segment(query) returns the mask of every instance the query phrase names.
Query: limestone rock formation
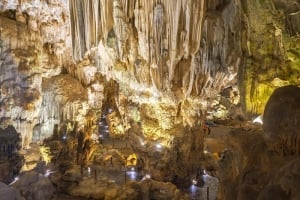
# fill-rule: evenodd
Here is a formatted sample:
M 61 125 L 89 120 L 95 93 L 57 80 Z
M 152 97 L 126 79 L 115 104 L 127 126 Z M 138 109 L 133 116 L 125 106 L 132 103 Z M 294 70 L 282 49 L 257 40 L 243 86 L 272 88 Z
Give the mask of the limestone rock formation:
M 291 154 L 294 155 L 299 155 L 300 151 L 300 126 L 299 122 L 300 104 L 299 106 L 300 98 L 300 88 L 295 86 L 287 86 L 276 89 L 271 96 L 266 106 L 264 113 L 264 125 L 263 123 L 264 130 L 270 139 L 274 140 L 277 144 L 277 145 L 273 147 L 280 151 L 285 155 Z
M 20 134 L 16 132 L 15 128 L 11 126 L 8 126 L 8 127 L 4 129 L 0 129 L 0 181 L 2 182 L 9 183 L 13 181 L 13 177 L 19 173 L 21 168 L 23 164 L 23 159 L 24 159 L 21 155 L 17 154 L 21 147 L 21 141 Z
M 68 13 L 65 12 L 67 4 L 62 1 L 37 2 L 35 1 L 20 2 L 14 1 L 2 1 L 0 4 L 0 25 L 1 49 L 0 53 L 1 57 L 1 120 L 4 127 L 10 124 L 13 125 L 22 136 L 22 147 L 27 148 L 32 139 L 32 132 L 34 127 L 38 122 L 42 100 L 42 77 L 49 77 L 60 74 L 63 63 L 69 62 L 68 52 L 71 44 L 67 37 L 69 32 L 67 23 Z
M 1 198 L 9 200 L 24 200 L 24 198 L 20 195 L 19 191 L 12 187 L 10 187 L 5 184 L 1 182 L 0 183 L 0 192 Z
M 246 17 L 243 21 L 243 26 L 246 28 L 241 32 L 244 36 L 242 42 L 243 52 L 246 57 L 243 68 L 240 68 L 239 83 L 239 87 L 242 98 L 241 102 L 243 106 L 247 111 L 257 115 L 262 114 L 269 97 L 276 88 L 291 84 L 294 85 L 299 85 L 299 72 L 300 68 L 299 63 L 299 28 L 299 22 L 298 18 L 300 5 L 299 1 L 291 1 L 274 0 L 270 1 L 240 1 Z
M 293 186 L 299 184 L 297 180 L 292 177 L 297 177 L 299 164 L 299 125 L 298 120 L 299 108 L 299 87 L 293 86 L 285 86 L 275 90 L 267 103 L 264 114 L 263 121 L 263 130 L 259 127 L 233 129 L 224 142 L 226 149 L 222 154 L 219 160 L 219 165 L 218 170 L 220 178 L 220 198 L 225 199 L 299 199 L 299 192 Z
M 2 0 L 0 5 L 0 125 L 3 130 L 11 125 L 21 134 L 21 147 L 26 150 L 32 142 L 40 143 L 44 140 L 50 147 L 51 157 L 41 156 L 42 159 L 56 163 L 60 173 L 51 180 L 61 189 L 82 197 L 91 191 L 72 190 L 76 185 L 90 183 L 78 176 L 78 168 L 91 163 L 91 158 L 96 155 L 109 156 L 118 159 L 118 168 L 124 164 L 124 159 L 113 150 L 108 150 L 97 144 L 97 123 L 105 114 L 111 136 L 128 140 L 132 149 L 143 162 L 144 169 L 152 172 L 152 177 L 157 180 L 190 183 L 190 179 L 195 171 L 194 166 L 199 167 L 205 166 L 213 174 L 220 178 L 220 198 L 231 199 L 242 199 L 269 198 L 271 194 L 279 198 L 298 198 L 298 191 L 291 185 L 298 184 L 296 180 L 288 180 L 289 175 L 297 175 L 299 146 L 298 98 L 299 88 L 295 87 L 284 96 L 274 89 L 287 85 L 300 85 L 300 60 L 299 55 L 300 1 L 270 0 L 265 1 L 239 0 L 123 0 Z M 139 185 L 115 186 L 108 191 L 100 189 L 92 197 L 112 199 L 119 197 L 126 199 L 128 195 L 135 198 L 185 198 L 170 184 L 146 180 Z M 238 121 L 229 123 L 241 126 L 249 117 L 262 114 L 267 101 L 274 90 L 275 92 L 267 105 L 264 115 L 264 131 L 250 127 L 236 129 L 224 136 L 224 141 L 217 138 L 204 139 L 207 128 L 207 119 L 220 121 L 227 117 Z M 52 190 L 48 181 L 36 174 L 29 174 L 27 178 L 34 189 L 40 187 L 31 182 L 40 181 L 42 189 L 48 188 L 50 193 L 34 193 L 23 185 L 18 185 L 28 198 L 50 198 Z M 160 187 L 169 192 L 175 192 L 174 196 L 157 192 Z M 5 177 L 5 182 L 13 176 L 10 171 Z M 0 140 L 0 144 L 9 145 L 11 141 Z M 286 168 L 294 169 L 291 173 L 283 173 Z M 288 105 L 281 105 L 283 99 Z M 0 137 L 7 137 L 1 132 Z
M 185 98 L 191 95 L 210 96 L 216 95 L 221 88 L 225 86 L 234 78 L 237 73 L 241 53 L 238 42 L 240 37 L 239 33 L 235 34 L 230 41 L 221 39 L 227 35 L 231 37 L 234 27 L 230 24 L 239 19 L 240 11 L 233 1 L 227 5 L 220 3 L 205 4 L 204 2 L 186 1 L 179 1 L 175 4 L 171 4 L 166 1 L 158 3 L 154 1 L 119 1 L 105 1 L 91 6 L 91 1 L 71 1 L 70 5 L 73 48 L 73 55 L 76 60 L 82 59 L 88 50 L 100 43 L 100 61 L 98 67 L 102 73 L 113 75 L 118 81 L 123 82 L 117 74 L 119 70 L 112 68 L 119 62 L 129 66 L 127 70 L 129 81 L 144 87 L 149 87 L 161 91 L 168 91 L 177 92 L 175 98 L 180 99 Z M 220 14 L 219 22 L 212 30 L 209 25 L 214 19 L 206 11 L 222 6 L 224 10 L 217 10 Z M 230 45 L 237 47 L 228 52 L 222 52 L 221 49 L 230 49 Z M 209 51 L 213 46 L 219 46 L 219 50 Z M 110 44 L 113 35 L 116 44 Z M 227 16 L 226 11 L 234 13 Z M 92 12 L 85 12 L 88 8 Z M 109 11 L 114 15 L 108 15 Z M 113 55 L 111 51 L 117 52 Z M 95 38 L 95 34 L 100 35 Z M 144 78 L 140 77 L 142 73 Z M 135 79 L 139 80 L 137 84 Z
M 16 181 L 12 186 L 19 190 L 26 200 L 27 199 L 37 200 L 40 199 L 50 200 L 52 197 L 54 192 L 54 188 L 52 184 L 49 179 L 42 174 L 32 171 L 31 172 L 27 172 L 19 175 L 18 181 Z

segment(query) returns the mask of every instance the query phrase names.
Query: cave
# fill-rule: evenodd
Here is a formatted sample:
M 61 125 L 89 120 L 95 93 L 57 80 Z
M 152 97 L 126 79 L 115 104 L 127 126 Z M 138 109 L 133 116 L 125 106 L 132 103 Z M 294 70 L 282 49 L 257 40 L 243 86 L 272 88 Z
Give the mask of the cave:
M 300 198 L 300 0 L 82 0 L 0 0 L 0 199 L 11 200 L 219 200 L 296 200 Z

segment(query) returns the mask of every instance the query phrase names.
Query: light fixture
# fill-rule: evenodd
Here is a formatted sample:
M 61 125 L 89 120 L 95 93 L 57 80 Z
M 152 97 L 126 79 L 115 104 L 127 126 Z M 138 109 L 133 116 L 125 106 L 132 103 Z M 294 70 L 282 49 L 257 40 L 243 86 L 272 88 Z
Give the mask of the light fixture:
M 13 184 L 19 180 L 19 177 L 17 175 L 14 179 L 9 185 L 12 185 Z
M 142 180 L 149 179 L 151 178 L 150 174 L 146 174 L 143 178 Z
M 260 115 L 251 122 L 256 123 L 263 124 L 263 122 L 261 116 L 262 115 Z
M 48 169 L 47 169 L 44 175 L 46 177 L 47 177 L 51 174 L 56 172 L 55 171 L 51 171 Z
M 193 179 L 192 182 L 193 185 L 197 185 L 197 183 L 198 183 L 196 179 Z

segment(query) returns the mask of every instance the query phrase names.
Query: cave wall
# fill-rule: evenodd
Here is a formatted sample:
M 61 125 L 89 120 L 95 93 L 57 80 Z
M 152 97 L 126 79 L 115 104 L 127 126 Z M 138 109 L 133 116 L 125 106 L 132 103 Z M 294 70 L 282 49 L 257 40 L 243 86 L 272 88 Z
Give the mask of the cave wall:
M 55 23 L 55 19 L 51 18 L 51 12 L 61 12 L 60 5 L 48 5 L 52 9 L 47 10 L 43 4 L 24 4 L 20 5 L 16 2 L 13 1 L 1 3 L 1 14 L 0 18 L 1 34 L 1 118 L 1 124 L 4 128 L 8 125 L 13 125 L 22 136 L 22 147 L 28 146 L 32 139 L 32 132 L 35 125 L 39 123 L 39 117 L 42 104 L 42 78 L 50 77 L 61 73 L 63 62 L 61 58 L 65 51 L 64 47 L 66 42 L 63 35 L 57 35 L 59 29 L 63 29 L 65 25 L 63 20 L 58 18 Z
M 103 96 L 102 94 L 103 86 L 97 82 L 92 84 L 90 76 L 95 74 L 93 68 L 87 65 L 83 66 L 85 73 L 81 73 L 79 78 L 76 79 L 70 75 L 65 74 L 65 68 L 73 65 L 71 50 L 72 50 L 68 2 L 64 1 L 12 1 L 0 1 L 0 52 L 1 116 L 1 126 L 3 129 L 12 124 L 21 135 L 23 148 L 27 148 L 32 141 L 37 142 L 51 136 L 53 132 L 54 125 L 69 121 L 78 121 L 82 124 L 85 124 L 85 116 L 91 108 L 101 108 Z M 82 82 L 91 86 L 83 89 Z
M 295 85 L 299 85 L 299 72 L 300 68 L 299 55 L 299 21 L 300 1 L 291 1 L 271 0 L 269 1 L 242 1 L 244 13 L 244 27 L 243 31 L 244 39 L 242 43 L 244 51 L 245 61 L 243 65 L 240 69 L 239 84 L 242 98 L 241 102 L 244 108 L 249 114 L 254 115 L 263 113 L 267 100 L 275 89 L 282 86 L 290 84 Z

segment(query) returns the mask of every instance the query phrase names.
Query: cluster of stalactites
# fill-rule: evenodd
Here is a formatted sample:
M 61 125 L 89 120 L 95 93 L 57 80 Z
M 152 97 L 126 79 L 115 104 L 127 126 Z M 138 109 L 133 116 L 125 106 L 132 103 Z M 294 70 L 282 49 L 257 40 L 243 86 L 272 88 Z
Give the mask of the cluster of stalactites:
M 75 0 L 70 2 L 70 13 L 74 59 L 78 61 L 82 59 L 84 55 L 91 47 L 99 44 L 115 48 L 117 59 L 128 64 L 130 72 L 135 75 L 136 79 L 140 79 L 142 74 L 146 74 L 144 80 L 139 81 L 148 86 L 152 86 L 161 91 L 171 91 L 182 90 L 185 98 L 193 94 L 197 95 L 210 96 L 207 92 L 213 90 L 214 94 L 219 92 L 220 88 L 226 86 L 236 74 L 237 66 L 240 62 L 240 54 L 239 39 L 239 34 L 235 33 L 235 24 L 240 24 L 235 20 L 239 20 L 239 6 L 234 0 L 227 3 L 216 1 L 212 2 L 188 0 L 105 0 L 101 1 L 93 0 Z M 219 14 L 209 14 L 210 10 L 214 10 Z M 220 4 L 220 9 L 215 8 Z M 137 70 L 141 74 L 136 74 Z
M 117 38 L 118 54 L 121 59 L 124 53 L 126 42 L 132 29 L 137 30 L 139 48 L 141 56 L 151 64 L 158 66 L 162 56 L 167 53 L 170 59 L 170 68 L 169 75 L 171 79 L 174 72 L 174 67 L 182 55 L 186 57 L 190 54 L 195 54 L 199 48 L 201 36 L 201 27 L 204 10 L 204 1 L 179 0 L 175 3 L 168 0 L 138 0 L 134 1 L 130 0 L 105 0 L 101 1 L 95 0 L 75 0 L 69 2 L 70 6 L 71 29 L 73 44 L 73 55 L 76 61 L 83 58 L 85 52 L 93 46 L 97 45 L 102 38 L 105 41 L 109 32 L 113 29 Z
M 107 35 L 109 29 L 112 24 L 109 18 L 111 8 L 109 8 L 109 4 L 110 0 L 105 0 L 101 1 L 97 0 L 73 0 L 69 2 L 71 27 L 73 53 L 74 59 L 78 61 L 82 59 L 86 51 L 97 45 L 102 35 Z

